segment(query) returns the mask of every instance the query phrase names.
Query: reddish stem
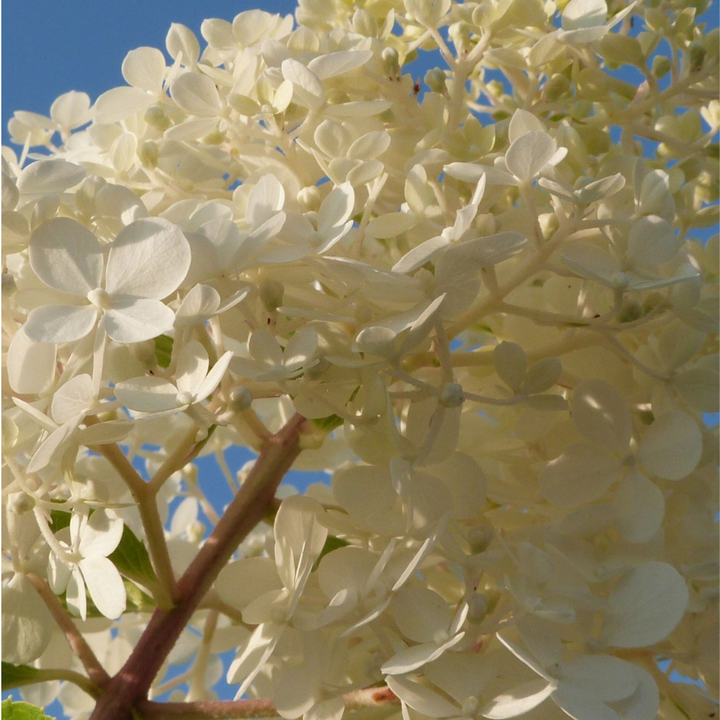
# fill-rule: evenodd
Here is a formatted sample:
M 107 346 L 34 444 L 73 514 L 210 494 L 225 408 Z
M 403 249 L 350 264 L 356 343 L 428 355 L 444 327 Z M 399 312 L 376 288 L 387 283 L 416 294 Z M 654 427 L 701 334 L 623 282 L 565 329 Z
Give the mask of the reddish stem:
M 277 487 L 300 453 L 300 434 L 306 420 L 301 416 L 295 414 L 278 433 L 267 439 L 252 470 L 206 542 L 177 584 L 177 602 L 175 607 L 168 611 L 157 609 L 130 657 L 118 674 L 114 676 L 96 706 L 90 720 L 130 720 L 132 716 L 131 708 L 146 698 L 149 689 L 166 658 L 203 597 L 241 542 L 263 517 L 274 498 Z

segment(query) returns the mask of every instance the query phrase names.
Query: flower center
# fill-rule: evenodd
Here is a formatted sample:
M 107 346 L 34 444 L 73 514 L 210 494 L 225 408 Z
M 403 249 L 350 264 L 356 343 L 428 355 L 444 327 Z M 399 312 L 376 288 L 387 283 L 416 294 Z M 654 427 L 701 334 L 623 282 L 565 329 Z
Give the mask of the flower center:
M 449 633 L 445 630 L 440 630 L 436 631 L 433 637 L 433 641 L 439 645 L 443 644 L 448 641 L 450 637 Z
M 178 407 L 191 404 L 193 400 L 193 395 L 188 391 L 180 391 L 177 395 L 177 401 Z
M 471 696 L 466 698 L 462 706 L 462 711 L 463 717 L 471 718 L 476 716 L 478 712 L 480 705 L 478 698 Z
M 108 292 L 101 288 L 97 288 L 88 292 L 87 297 L 91 304 L 99 309 L 106 310 L 112 308 L 112 298 Z

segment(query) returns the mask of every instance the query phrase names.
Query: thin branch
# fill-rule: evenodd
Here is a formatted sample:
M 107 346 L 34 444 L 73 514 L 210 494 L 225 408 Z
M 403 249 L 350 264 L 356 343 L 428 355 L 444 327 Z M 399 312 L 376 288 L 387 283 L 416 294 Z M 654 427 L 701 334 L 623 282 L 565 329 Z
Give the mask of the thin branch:
M 78 629 L 70 615 L 50 588 L 48 581 L 33 573 L 29 573 L 25 576 L 33 586 L 47 607 L 56 623 L 64 634 L 73 651 L 85 668 L 92 683 L 101 688 L 107 685 L 111 679 Z
M 146 720 L 230 720 L 266 717 L 277 717 L 279 713 L 270 699 L 254 699 L 254 700 L 175 703 L 144 702 L 139 704 L 138 708 Z M 398 699 L 392 691 L 385 687 L 354 691 L 344 696 L 346 710 L 357 710 L 398 704 Z
M 160 607 L 168 609 L 173 605 L 176 590 L 174 577 L 163 526 L 154 496 L 148 485 L 135 469 L 117 444 L 106 444 L 89 448 L 103 455 L 118 472 L 129 488 L 137 504 L 146 536 L 149 554 L 159 581 L 154 598 Z
M 86 677 L 78 672 L 62 668 L 48 668 L 46 669 L 36 669 L 32 676 L 26 679 L 19 680 L 9 685 L 3 685 L 3 690 L 10 690 L 15 688 L 43 682 L 64 681 L 71 682 L 84 691 L 93 698 L 96 699 L 101 695 L 102 689 Z

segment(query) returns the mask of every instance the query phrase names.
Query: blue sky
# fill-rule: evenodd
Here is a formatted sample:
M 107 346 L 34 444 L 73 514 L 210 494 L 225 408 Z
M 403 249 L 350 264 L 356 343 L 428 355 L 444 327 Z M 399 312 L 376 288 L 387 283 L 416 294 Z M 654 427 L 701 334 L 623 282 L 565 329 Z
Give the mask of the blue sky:
M 211 4 L 194 0 L 116 0 L 109 2 L 102 0 L 5 0 L 2 9 L 2 143 L 8 145 L 7 123 L 16 109 L 48 114 L 51 103 L 59 95 L 70 90 L 86 91 L 93 100 L 109 88 L 124 84 L 120 70 L 122 60 L 130 49 L 145 45 L 162 48 L 171 22 L 184 23 L 199 35 L 201 21 L 209 15 L 230 20 L 238 13 L 259 6 L 270 12 L 293 13 L 295 6 L 294 0 L 214 0 Z M 228 501 L 225 482 L 218 479 L 219 493 L 212 499 L 220 505 Z M 235 470 L 250 456 L 236 450 L 232 464 Z M 421 75 L 425 70 L 413 65 L 413 75 Z M 717 25 L 717 13 L 713 11 L 711 25 Z M 321 479 L 316 475 L 298 484 Z M 59 710 L 56 704 L 49 712 Z

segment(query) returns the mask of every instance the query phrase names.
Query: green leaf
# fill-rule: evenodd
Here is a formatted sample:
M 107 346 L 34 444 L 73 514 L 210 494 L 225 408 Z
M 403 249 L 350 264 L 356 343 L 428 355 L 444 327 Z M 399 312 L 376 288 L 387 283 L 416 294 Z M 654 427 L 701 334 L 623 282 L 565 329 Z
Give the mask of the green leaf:
M 57 720 L 49 716 L 44 713 L 43 709 L 25 702 L 14 702 L 11 697 L 6 700 L 1 704 L 2 714 L 2 720 Z
M 160 335 L 154 339 L 155 345 L 157 362 L 160 367 L 165 368 L 169 367 L 171 360 L 173 345 L 173 338 L 166 335 Z
M 323 418 L 313 419 L 310 422 L 316 427 L 327 433 L 329 433 L 344 423 L 344 419 L 335 414 L 333 414 Z
M 51 510 L 51 525 L 54 534 L 65 528 L 70 526 L 71 514 L 72 513 L 61 510 Z
M 41 671 L 28 665 L 15 665 L 3 661 L 1 670 L 2 676 L 1 687 L 3 691 L 7 690 L 36 681 Z
M 156 607 L 155 601 L 139 587 L 134 583 L 126 578 L 124 578 L 123 583 L 125 587 L 127 599 L 127 612 L 152 612 Z
M 144 585 L 151 585 L 158 582 L 146 547 L 137 537 L 127 525 L 125 525 L 120 543 L 116 549 L 108 556 L 120 573 Z

